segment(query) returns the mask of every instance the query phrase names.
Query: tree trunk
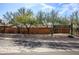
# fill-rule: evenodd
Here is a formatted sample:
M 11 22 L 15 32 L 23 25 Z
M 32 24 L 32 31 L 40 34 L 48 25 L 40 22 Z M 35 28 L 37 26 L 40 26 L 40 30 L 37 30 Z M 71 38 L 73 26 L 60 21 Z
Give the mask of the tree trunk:
M 28 30 L 28 35 L 29 33 L 29 27 L 27 28 Z
M 71 35 L 73 35 L 73 23 L 71 21 Z
M 51 36 L 53 36 L 54 30 L 53 26 L 54 28 L 54 25 L 52 25 L 51 28 Z
M 20 29 L 17 25 L 17 33 L 20 33 Z
M 5 32 L 5 22 L 4 24 L 4 34 Z
M 27 34 L 29 34 L 29 28 L 30 27 L 26 26 L 27 32 L 28 30 Z

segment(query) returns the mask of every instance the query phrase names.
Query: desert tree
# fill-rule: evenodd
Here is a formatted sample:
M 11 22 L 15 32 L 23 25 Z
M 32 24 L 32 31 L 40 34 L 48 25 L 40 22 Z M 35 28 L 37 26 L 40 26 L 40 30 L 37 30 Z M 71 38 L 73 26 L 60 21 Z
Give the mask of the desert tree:
M 51 26 L 52 24 L 51 28 L 52 26 L 51 33 L 52 35 L 54 32 L 54 25 L 57 24 L 58 16 L 58 12 L 54 10 L 53 9 L 50 13 L 50 20 L 49 20 L 51 24 L 52 22 Z
M 17 26 L 17 28 L 19 28 L 18 24 L 19 25 L 21 25 L 22 24 L 26 26 L 27 28 L 28 24 L 32 25 L 31 24 L 31 22 L 34 18 L 33 17 L 33 11 L 32 13 L 31 9 L 27 9 L 27 10 L 23 7 L 19 9 L 15 12 L 14 13 L 10 12 L 6 12 L 6 13 L 7 14 L 3 15 L 5 19 L 6 19 L 10 22 L 7 22 Z M 27 23 L 27 26 L 26 25 Z M 18 29 L 18 30 L 19 30 L 20 29 Z
M 41 11 L 39 11 L 36 16 L 38 23 L 39 24 L 44 25 L 45 19 L 45 12 Z
M 78 11 L 74 11 L 74 13 L 73 11 L 70 18 L 71 20 L 71 34 L 72 36 L 75 32 L 75 30 L 79 25 L 79 12 Z

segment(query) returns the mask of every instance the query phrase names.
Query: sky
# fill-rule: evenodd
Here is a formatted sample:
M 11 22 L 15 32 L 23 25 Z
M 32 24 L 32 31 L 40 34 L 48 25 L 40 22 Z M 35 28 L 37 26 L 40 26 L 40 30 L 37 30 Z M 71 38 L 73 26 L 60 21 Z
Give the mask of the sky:
M 73 12 L 77 10 L 79 10 L 79 4 L 77 3 L 0 3 L 0 18 L 4 19 L 3 18 L 3 16 L 7 11 L 11 12 L 10 11 L 14 12 L 18 10 L 16 9 L 22 8 L 20 7 L 25 7 L 27 9 L 32 9 L 32 10 L 34 13 L 35 14 L 39 11 L 41 10 L 47 12 L 53 11 L 52 10 L 52 9 L 56 11 L 58 11 L 61 16 L 66 16 L 64 15 L 68 16 Z

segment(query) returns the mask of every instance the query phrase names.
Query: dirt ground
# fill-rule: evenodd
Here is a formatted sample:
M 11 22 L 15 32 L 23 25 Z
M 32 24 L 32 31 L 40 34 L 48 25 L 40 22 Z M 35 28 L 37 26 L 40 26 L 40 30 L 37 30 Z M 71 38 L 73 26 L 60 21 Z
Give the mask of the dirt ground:
M 76 37 L 76 36 L 73 38 L 66 37 L 69 35 L 67 34 L 56 34 L 52 36 L 50 35 L 37 35 L 29 34 L 31 35 L 23 34 L 25 35 L 19 34 L 20 35 L 10 34 L 0 34 L 0 54 L 22 54 L 20 55 L 25 54 L 25 55 L 28 54 L 51 54 L 55 55 L 56 53 L 56 55 L 63 54 L 72 54 L 70 55 L 75 54 L 79 54 L 79 37 Z

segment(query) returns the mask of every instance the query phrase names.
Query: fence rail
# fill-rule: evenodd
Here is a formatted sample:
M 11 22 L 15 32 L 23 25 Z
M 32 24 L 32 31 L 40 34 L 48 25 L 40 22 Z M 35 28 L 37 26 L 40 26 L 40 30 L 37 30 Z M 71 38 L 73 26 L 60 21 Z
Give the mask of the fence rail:
M 67 34 L 71 32 L 71 26 L 69 25 L 55 25 L 52 27 L 45 27 L 47 26 L 43 27 L 28 27 L 30 28 L 19 27 L 5 26 L 0 26 L 0 33 L 15 33 L 28 34 L 48 34 L 61 33 L 67 33 Z M 78 36 L 79 34 L 79 28 L 76 28 L 75 31 Z
M 35 27 L 23 28 L 16 28 L 18 27 L 14 28 L 10 26 L 0 26 L 0 33 L 16 33 L 29 34 L 48 34 L 53 33 L 51 34 L 56 33 L 70 33 L 70 25 L 64 25 L 66 26 L 62 25 L 63 26 L 59 25 L 54 25 L 53 28 L 49 27 Z M 78 30 L 77 32 L 79 32 Z

